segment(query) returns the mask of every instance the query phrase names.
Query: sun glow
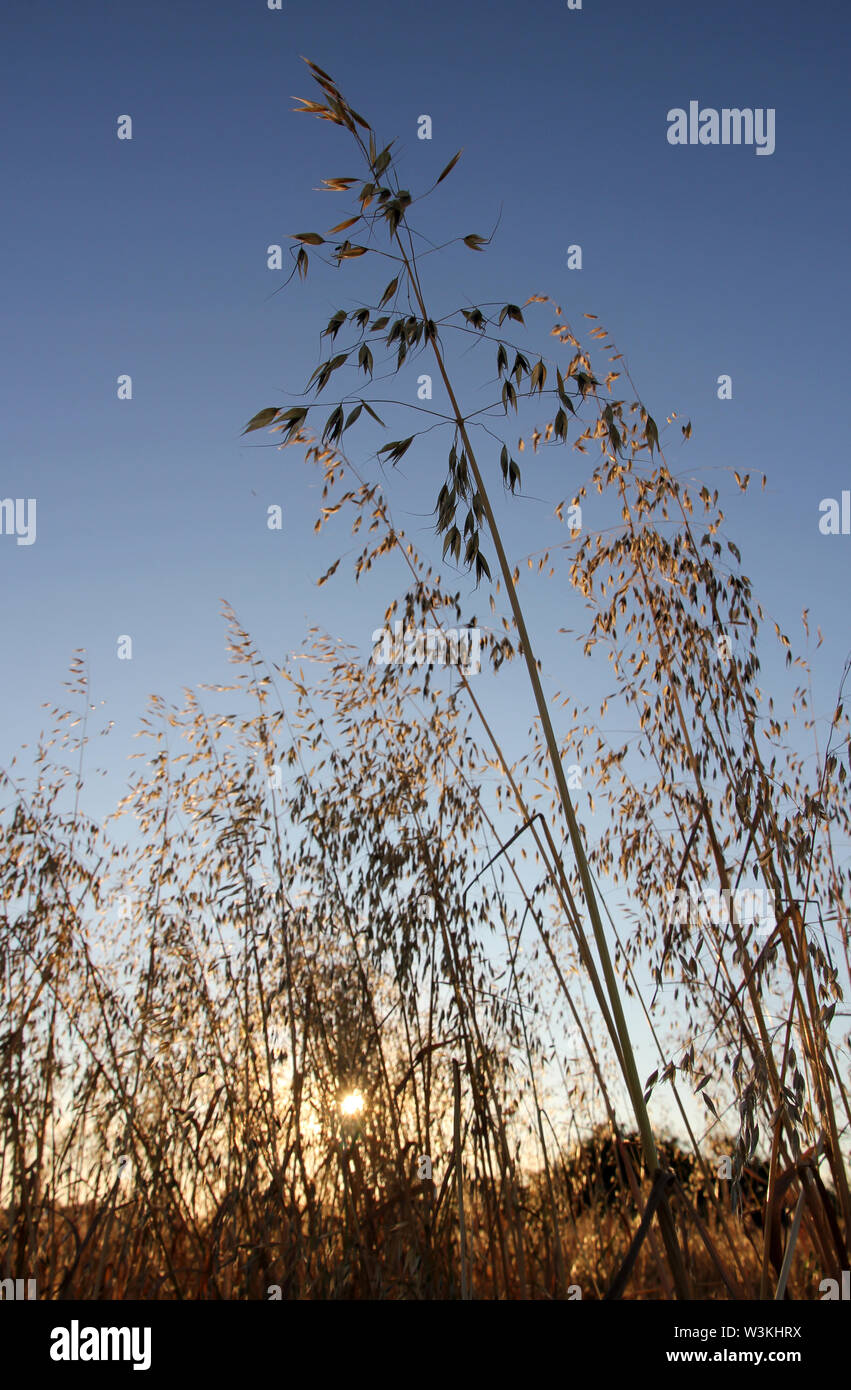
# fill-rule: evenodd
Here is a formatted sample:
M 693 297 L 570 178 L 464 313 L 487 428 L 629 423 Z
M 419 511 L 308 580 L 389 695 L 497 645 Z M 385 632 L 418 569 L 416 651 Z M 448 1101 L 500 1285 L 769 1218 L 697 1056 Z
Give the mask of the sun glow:
M 364 1101 L 360 1091 L 355 1090 L 343 1098 L 340 1103 L 340 1108 L 341 1112 L 344 1116 L 349 1117 L 360 1114 L 363 1110 L 364 1106 Z

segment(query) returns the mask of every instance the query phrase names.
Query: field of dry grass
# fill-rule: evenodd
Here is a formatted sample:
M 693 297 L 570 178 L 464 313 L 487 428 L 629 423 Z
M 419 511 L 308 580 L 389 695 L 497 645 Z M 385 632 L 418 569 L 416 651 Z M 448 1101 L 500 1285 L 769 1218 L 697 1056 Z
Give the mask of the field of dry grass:
M 431 319 L 392 158 L 321 71 L 314 70 L 323 98 L 312 112 L 350 133 L 367 179 L 333 180 L 354 198 L 359 237 L 385 236 L 398 272 L 372 307 L 334 318 L 325 330 L 337 354 L 314 373 L 317 395 L 356 349 L 387 347 L 391 369 L 427 353 L 449 399 L 447 471 L 434 508 L 445 554 L 471 570 L 494 605 L 482 660 L 526 671 L 533 733 L 521 761 L 506 756 L 473 677 L 395 661 L 381 667 L 316 631 L 309 664 L 267 665 L 230 608 L 226 612 L 234 684 L 198 688 L 178 706 L 156 697 L 140 727 L 145 750 L 115 820 L 95 825 L 83 811 L 94 705 L 82 656 L 30 773 L 4 773 L 0 838 L 0 1277 L 34 1277 L 49 1298 L 524 1299 L 816 1297 L 851 1261 L 847 984 L 848 732 L 839 671 L 828 720 L 814 718 L 808 666 L 776 630 L 795 692 L 774 702 L 759 684 L 764 618 L 714 492 L 684 485 L 665 460 L 679 421 L 658 429 L 633 386 L 599 325 L 585 347 L 557 309 L 546 361 L 507 335 L 556 307 L 541 298 Z M 558 447 L 597 459 L 572 502 L 594 493 L 614 500 L 621 524 L 603 532 L 578 531 L 538 564 L 586 604 L 585 657 L 606 664 L 615 693 L 591 714 L 574 697 L 546 699 L 502 516 L 522 478 L 504 447 L 500 508 L 488 496 L 496 458 L 481 456 L 452 382 L 452 330 L 495 359 L 504 416 L 530 403 L 553 418 L 525 432 L 528 451 Z M 318 529 L 348 519 L 365 541 L 353 577 L 394 561 L 407 578 L 385 615 L 416 629 L 463 626 L 462 605 L 392 516 L 392 485 L 365 478 L 342 445 L 361 412 L 354 396 L 319 428 L 302 406 L 253 418 L 303 448 L 324 486 Z M 578 763 L 607 823 L 591 841 L 569 791 L 567 764 Z M 773 905 L 765 932 L 739 914 L 737 889 L 754 883 Z M 639 1079 L 634 1047 L 636 1019 L 656 1050 L 655 1070 Z M 659 1096 L 676 1120 L 677 1144 L 660 1136 Z M 306 276 L 316 239 L 299 235 L 298 270 Z M 382 446 L 385 464 L 406 454 L 415 437 Z M 702 911 L 711 894 L 734 906 L 724 915 Z M 337 265 L 369 258 L 347 241 Z M 686 892 L 695 910 L 671 914 L 671 901 Z M 611 741 L 606 713 L 631 736 Z

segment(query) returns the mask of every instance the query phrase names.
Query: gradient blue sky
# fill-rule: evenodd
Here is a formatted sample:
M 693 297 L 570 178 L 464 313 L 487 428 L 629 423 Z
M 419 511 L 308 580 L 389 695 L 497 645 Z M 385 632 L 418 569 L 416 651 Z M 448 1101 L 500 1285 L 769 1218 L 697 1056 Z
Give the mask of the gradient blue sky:
M 299 649 L 312 622 L 368 650 L 388 596 L 402 587 L 401 569 L 359 593 L 341 565 L 338 583 L 315 587 L 330 558 L 355 547 L 344 532 L 313 538 L 320 489 L 296 450 L 279 453 L 239 431 L 258 408 L 295 399 L 319 358 L 318 328 L 337 307 L 354 307 L 390 276 L 324 270 L 270 298 L 284 277 L 266 269 L 266 247 L 297 231 L 326 229 L 346 215 L 346 197 L 315 193 L 320 177 L 357 172 L 343 131 L 291 113 L 293 95 L 314 95 L 300 53 L 324 66 L 385 142 L 398 135 L 405 185 L 422 191 L 461 145 L 464 159 L 423 214 L 445 236 L 500 229 L 486 256 L 457 249 L 427 262 L 427 284 L 440 313 L 455 305 L 551 293 L 576 326 L 593 311 L 615 338 L 656 421 L 675 410 L 695 427 L 686 465 L 723 490 L 729 525 L 757 594 L 797 645 L 799 612 L 807 606 L 827 637 L 816 661 L 818 712 L 829 714 L 849 642 L 848 583 L 851 538 L 820 535 L 818 501 L 851 486 L 844 429 L 848 306 L 849 12 L 834 4 L 586 0 L 580 12 L 561 4 L 330 2 L 269 11 L 264 0 L 93 4 L 6 4 L 2 20 L 4 135 L 2 496 L 38 498 L 38 542 L 28 548 L 0 535 L 4 614 L 2 764 L 45 723 L 40 702 L 59 699 L 73 648 L 88 649 L 94 697 L 117 726 L 108 744 L 110 776 L 87 804 L 97 814 L 111 807 L 135 765 L 123 761 L 150 691 L 178 700 L 182 686 L 229 678 L 218 599 L 227 597 L 270 660 Z M 670 147 L 665 114 L 695 98 L 703 106 L 774 107 L 777 149 Z M 523 500 L 512 507 L 511 559 L 538 548 L 547 515 L 586 472 L 579 457 L 562 450 L 557 464 L 526 461 Z M 552 634 L 582 621 L 582 608 L 562 584 L 536 593 L 533 625 L 552 684 L 586 698 L 597 689 Z M 426 513 L 444 473 L 437 450 L 430 475 L 415 467 L 392 478 L 397 515 L 438 558 Z M 496 680 L 487 677 L 491 710 L 522 733 L 526 726 Z M 768 474 L 767 492 L 741 499 L 724 468 Z M 266 529 L 266 505 L 284 505 L 283 532 Z M 491 373 L 472 359 L 461 367 L 475 388 Z M 134 661 L 116 659 L 116 637 L 133 635 Z M 132 374 L 133 402 L 116 399 L 118 374 Z M 568 244 L 582 244 L 583 271 L 566 269 Z M 718 374 L 733 376 L 733 400 L 716 399 Z M 133 116 L 134 140 L 116 139 L 117 117 Z M 432 115 L 433 140 L 417 140 L 419 114 Z M 462 577 L 472 612 L 484 616 L 485 602 Z M 536 339 L 545 347 L 550 321 L 541 317 Z

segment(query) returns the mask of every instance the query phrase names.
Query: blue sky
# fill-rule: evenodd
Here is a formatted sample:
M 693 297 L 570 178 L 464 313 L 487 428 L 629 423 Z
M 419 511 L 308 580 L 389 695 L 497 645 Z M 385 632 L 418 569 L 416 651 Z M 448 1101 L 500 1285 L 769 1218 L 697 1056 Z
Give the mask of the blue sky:
M 239 431 L 260 407 L 294 402 L 320 357 L 318 331 L 335 309 L 363 302 L 391 277 L 321 269 L 270 298 L 284 278 L 266 268 L 266 247 L 297 231 L 325 230 L 346 215 L 346 197 L 315 192 L 321 177 L 357 172 L 343 131 L 291 113 L 292 96 L 314 96 L 300 53 L 327 69 L 384 142 L 398 136 L 405 185 L 423 191 L 461 145 L 463 160 L 423 211 L 423 226 L 445 237 L 500 228 L 486 256 L 455 248 L 426 262 L 426 284 L 437 308 L 550 292 L 577 327 L 594 312 L 614 337 L 652 414 L 693 420 L 687 467 L 723 490 L 729 529 L 766 610 L 796 641 L 803 607 L 827 638 L 815 661 L 818 713 L 829 713 L 848 646 L 847 598 L 851 537 L 820 535 L 819 501 L 851 486 L 843 432 L 848 310 L 849 12 L 828 4 L 585 0 L 581 12 L 551 0 L 537 6 L 380 3 L 268 7 L 264 0 L 92 4 L 5 7 L 5 206 L 2 228 L 7 359 L 2 384 L 2 497 L 38 498 L 38 542 L 28 547 L 0 535 L 4 604 L 3 763 L 46 722 L 40 702 L 59 699 L 73 649 L 88 650 L 94 697 L 115 722 L 107 780 L 88 803 L 96 815 L 110 808 L 134 765 L 123 762 L 149 692 L 177 700 L 183 686 L 228 678 L 219 599 L 227 598 L 271 661 L 302 647 L 313 622 L 368 650 L 388 597 L 402 588 L 401 569 L 357 592 L 346 575 L 318 590 L 315 579 L 350 542 L 343 530 L 313 538 L 320 489 L 295 449 L 280 453 Z M 666 138 L 669 108 L 702 105 L 775 109 L 776 151 L 766 158 L 747 147 L 671 147 Z M 524 498 L 507 511 L 511 560 L 536 549 L 551 509 L 585 474 L 581 459 L 563 450 L 558 463 L 524 464 Z M 424 516 L 443 479 L 443 456 L 429 443 L 419 465 L 391 477 L 393 509 L 433 557 L 441 553 Z M 536 597 L 533 627 L 552 685 L 567 690 L 578 662 L 552 635 L 582 620 L 580 604 L 561 584 Z M 518 726 L 513 678 L 488 680 L 489 708 L 511 729 Z M 769 475 L 766 492 L 740 498 L 726 469 Z M 490 373 L 466 358 L 459 369 L 472 391 Z M 283 531 L 265 528 L 268 504 L 284 506 Z M 132 374 L 133 401 L 118 401 L 116 377 Z M 485 601 L 462 576 L 471 611 L 484 617 Z M 134 660 L 117 660 L 116 639 L 133 636 Z M 566 269 L 569 244 L 582 245 L 583 270 Z M 133 117 L 133 141 L 116 139 L 120 115 Z M 732 376 L 732 400 L 716 399 L 719 374 Z M 422 112 L 434 122 L 431 142 L 416 138 Z M 544 347 L 550 321 L 541 317 L 535 339 Z

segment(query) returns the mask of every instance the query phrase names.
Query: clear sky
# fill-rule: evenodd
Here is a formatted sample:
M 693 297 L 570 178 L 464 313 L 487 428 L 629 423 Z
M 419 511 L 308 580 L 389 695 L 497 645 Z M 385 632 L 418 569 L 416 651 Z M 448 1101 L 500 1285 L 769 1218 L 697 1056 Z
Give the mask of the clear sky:
M 296 450 L 279 453 L 240 429 L 261 406 L 294 402 L 319 359 L 318 329 L 337 307 L 352 307 L 383 287 L 357 265 L 275 291 L 285 277 L 266 268 L 266 247 L 297 231 L 325 230 L 345 215 L 345 197 L 315 193 L 320 178 L 356 172 L 343 131 L 291 113 L 292 97 L 315 95 L 300 53 L 328 70 L 385 141 L 398 136 L 406 185 L 422 191 L 462 145 L 464 156 L 425 214 L 445 236 L 499 231 L 485 256 L 457 249 L 426 262 L 428 287 L 438 308 L 550 292 L 577 326 L 593 311 L 615 338 L 656 421 L 675 410 L 695 427 L 687 465 L 723 491 L 731 535 L 768 613 L 797 641 L 799 612 L 807 606 L 827 636 L 816 663 L 819 712 L 829 713 L 849 641 L 848 584 L 851 538 L 819 533 L 819 501 L 851 487 L 846 435 L 850 12 L 836 3 L 584 0 L 580 11 L 554 0 L 532 6 L 440 0 L 421 6 L 370 0 L 268 8 L 265 0 L 80 3 L 46 7 L 10 0 L 2 18 L 4 136 L 2 497 L 37 499 L 37 542 L 28 546 L 0 534 L 0 574 L 5 597 L 2 764 L 44 724 L 40 702 L 59 699 L 73 649 L 88 650 L 95 698 L 115 722 L 108 781 L 88 808 L 108 810 L 135 765 L 123 762 L 149 692 L 179 700 L 182 686 L 228 678 L 219 598 L 227 598 L 270 660 L 299 649 L 313 622 L 367 651 L 388 597 L 402 588 L 401 569 L 360 595 L 348 578 L 315 587 L 330 558 L 355 546 L 342 531 L 313 538 L 320 489 Z M 667 111 L 699 104 L 775 111 L 775 148 L 670 145 Z M 565 450 L 559 464 L 523 471 L 527 498 L 513 506 L 512 561 L 537 548 L 541 522 L 584 474 L 581 460 Z M 583 609 L 562 585 L 537 599 L 533 627 L 554 685 L 568 691 L 577 658 L 550 641 L 559 626 L 578 626 Z M 438 559 L 417 472 L 392 476 L 396 513 Z M 768 474 L 767 492 L 741 499 L 724 468 Z M 496 680 L 486 676 L 491 709 L 518 723 Z M 445 456 L 434 448 L 427 492 L 437 494 Z M 268 504 L 283 506 L 283 531 L 266 529 Z M 133 636 L 133 661 L 117 660 L 118 635 Z M 117 399 L 117 377 L 132 375 L 133 401 Z M 582 245 L 582 270 L 566 268 L 570 244 Z M 132 116 L 133 140 L 117 139 L 119 116 Z M 432 140 L 417 139 L 418 116 L 431 115 Z M 732 377 L 732 400 L 717 399 L 719 375 Z M 486 610 L 462 576 L 473 612 Z M 461 365 L 478 386 L 485 368 Z

